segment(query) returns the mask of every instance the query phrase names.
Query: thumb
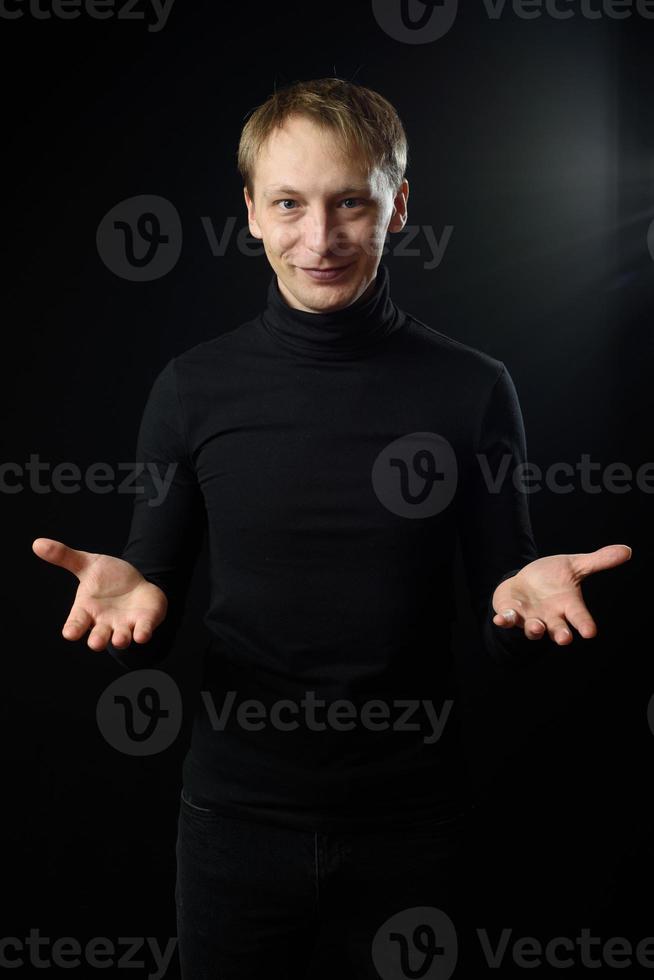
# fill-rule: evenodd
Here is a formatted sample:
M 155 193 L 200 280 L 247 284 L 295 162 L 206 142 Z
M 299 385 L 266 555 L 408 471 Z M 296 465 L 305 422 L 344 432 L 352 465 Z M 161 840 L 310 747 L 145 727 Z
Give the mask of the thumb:
M 591 553 L 583 553 L 575 555 L 574 559 L 577 570 L 584 576 L 619 565 L 630 559 L 632 554 L 632 547 L 622 544 L 615 544 L 602 547 Z
M 97 556 L 93 553 L 72 548 L 57 540 L 42 537 L 34 540 L 32 544 L 32 550 L 39 557 L 48 562 L 67 569 L 79 578 L 82 573 Z

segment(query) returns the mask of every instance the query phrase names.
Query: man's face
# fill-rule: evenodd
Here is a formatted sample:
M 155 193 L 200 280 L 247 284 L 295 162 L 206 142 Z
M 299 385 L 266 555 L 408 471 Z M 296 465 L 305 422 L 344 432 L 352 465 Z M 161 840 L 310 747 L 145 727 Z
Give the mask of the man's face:
M 360 158 L 346 157 L 338 148 L 333 134 L 320 128 L 307 117 L 295 115 L 286 120 L 283 128 L 275 130 L 259 154 L 254 177 L 254 201 L 244 187 L 250 233 L 262 240 L 267 257 L 276 274 L 281 294 L 289 305 L 308 312 L 327 312 L 347 307 L 372 289 L 388 231 L 399 231 L 405 225 L 408 183 L 405 179 L 395 197 L 383 173 L 377 169 L 368 177 Z M 337 269 L 336 277 L 323 278 L 313 276 L 309 270 Z

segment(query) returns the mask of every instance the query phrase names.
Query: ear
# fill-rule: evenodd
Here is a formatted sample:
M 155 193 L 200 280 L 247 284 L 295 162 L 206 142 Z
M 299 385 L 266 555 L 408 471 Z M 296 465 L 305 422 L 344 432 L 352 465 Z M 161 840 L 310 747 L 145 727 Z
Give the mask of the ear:
M 256 219 L 254 204 L 253 200 L 251 199 L 246 186 L 243 187 L 244 196 L 248 213 L 248 223 L 250 232 L 254 238 L 262 239 L 263 237 L 260 227 Z
M 409 184 L 405 177 L 393 201 L 393 209 L 388 228 L 388 232 L 398 232 L 403 228 L 407 220 L 407 203 L 409 195 Z

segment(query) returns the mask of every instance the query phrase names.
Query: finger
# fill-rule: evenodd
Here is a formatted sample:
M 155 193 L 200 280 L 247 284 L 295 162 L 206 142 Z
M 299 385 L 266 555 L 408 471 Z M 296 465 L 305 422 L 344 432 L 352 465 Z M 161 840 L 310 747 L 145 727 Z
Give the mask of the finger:
M 493 623 L 498 626 L 504 628 L 509 628 L 517 626 L 523 626 L 524 622 L 521 615 L 514 609 L 508 608 L 496 614 L 493 618 Z
M 92 649 L 96 651 L 105 650 L 109 643 L 112 632 L 112 628 L 108 625 L 100 625 L 96 624 L 92 630 L 87 641 L 87 645 Z
M 149 641 L 152 635 L 154 628 L 154 623 L 146 618 L 137 620 L 134 630 L 134 641 L 138 643 L 144 643 Z
M 582 553 L 571 556 L 578 573 L 583 577 L 593 573 L 613 567 L 623 563 L 630 559 L 632 554 L 632 547 L 622 544 L 615 544 L 602 547 L 591 553 Z
M 566 606 L 564 611 L 566 620 L 572 625 L 583 638 L 593 638 L 597 633 L 597 627 L 590 613 L 583 602 L 575 602 Z
M 131 622 L 115 627 L 111 642 L 114 647 L 122 649 L 131 644 L 133 638 L 135 642 L 142 643 L 148 642 L 152 635 L 154 629 L 154 625 L 150 620 L 143 618 L 135 622 Z
M 526 637 L 531 640 L 537 640 L 542 638 L 548 629 L 544 621 L 537 617 L 531 616 L 525 618 L 524 627 L 524 632 Z
M 91 626 L 93 622 L 93 618 L 89 612 L 82 608 L 73 608 L 67 620 L 62 629 L 62 634 L 66 640 L 79 640 L 83 635 Z
M 58 540 L 46 538 L 36 538 L 32 544 L 32 550 L 39 557 L 48 562 L 67 569 L 78 577 L 88 565 L 91 559 L 97 558 L 95 554 L 71 548 Z
M 111 645 L 118 649 L 123 649 L 131 644 L 132 636 L 131 624 L 122 624 L 115 627 L 111 639 Z
M 572 633 L 565 619 L 560 616 L 550 616 L 547 621 L 547 631 L 551 639 L 559 645 L 566 645 L 573 641 Z

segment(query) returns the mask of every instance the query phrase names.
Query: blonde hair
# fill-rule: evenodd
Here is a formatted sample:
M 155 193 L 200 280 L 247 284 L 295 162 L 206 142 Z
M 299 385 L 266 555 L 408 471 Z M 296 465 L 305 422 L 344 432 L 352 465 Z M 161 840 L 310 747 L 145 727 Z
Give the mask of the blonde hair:
M 252 110 L 241 132 L 237 155 L 237 167 L 250 196 L 254 196 L 253 179 L 257 157 L 269 136 L 292 114 L 300 114 L 336 134 L 344 153 L 360 153 L 370 171 L 378 166 L 386 176 L 394 195 L 404 179 L 408 158 L 408 146 L 405 131 L 397 112 L 390 102 L 373 90 L 337 77 L 326 78 L 295 82 L 274 92 L 264 103 Z

